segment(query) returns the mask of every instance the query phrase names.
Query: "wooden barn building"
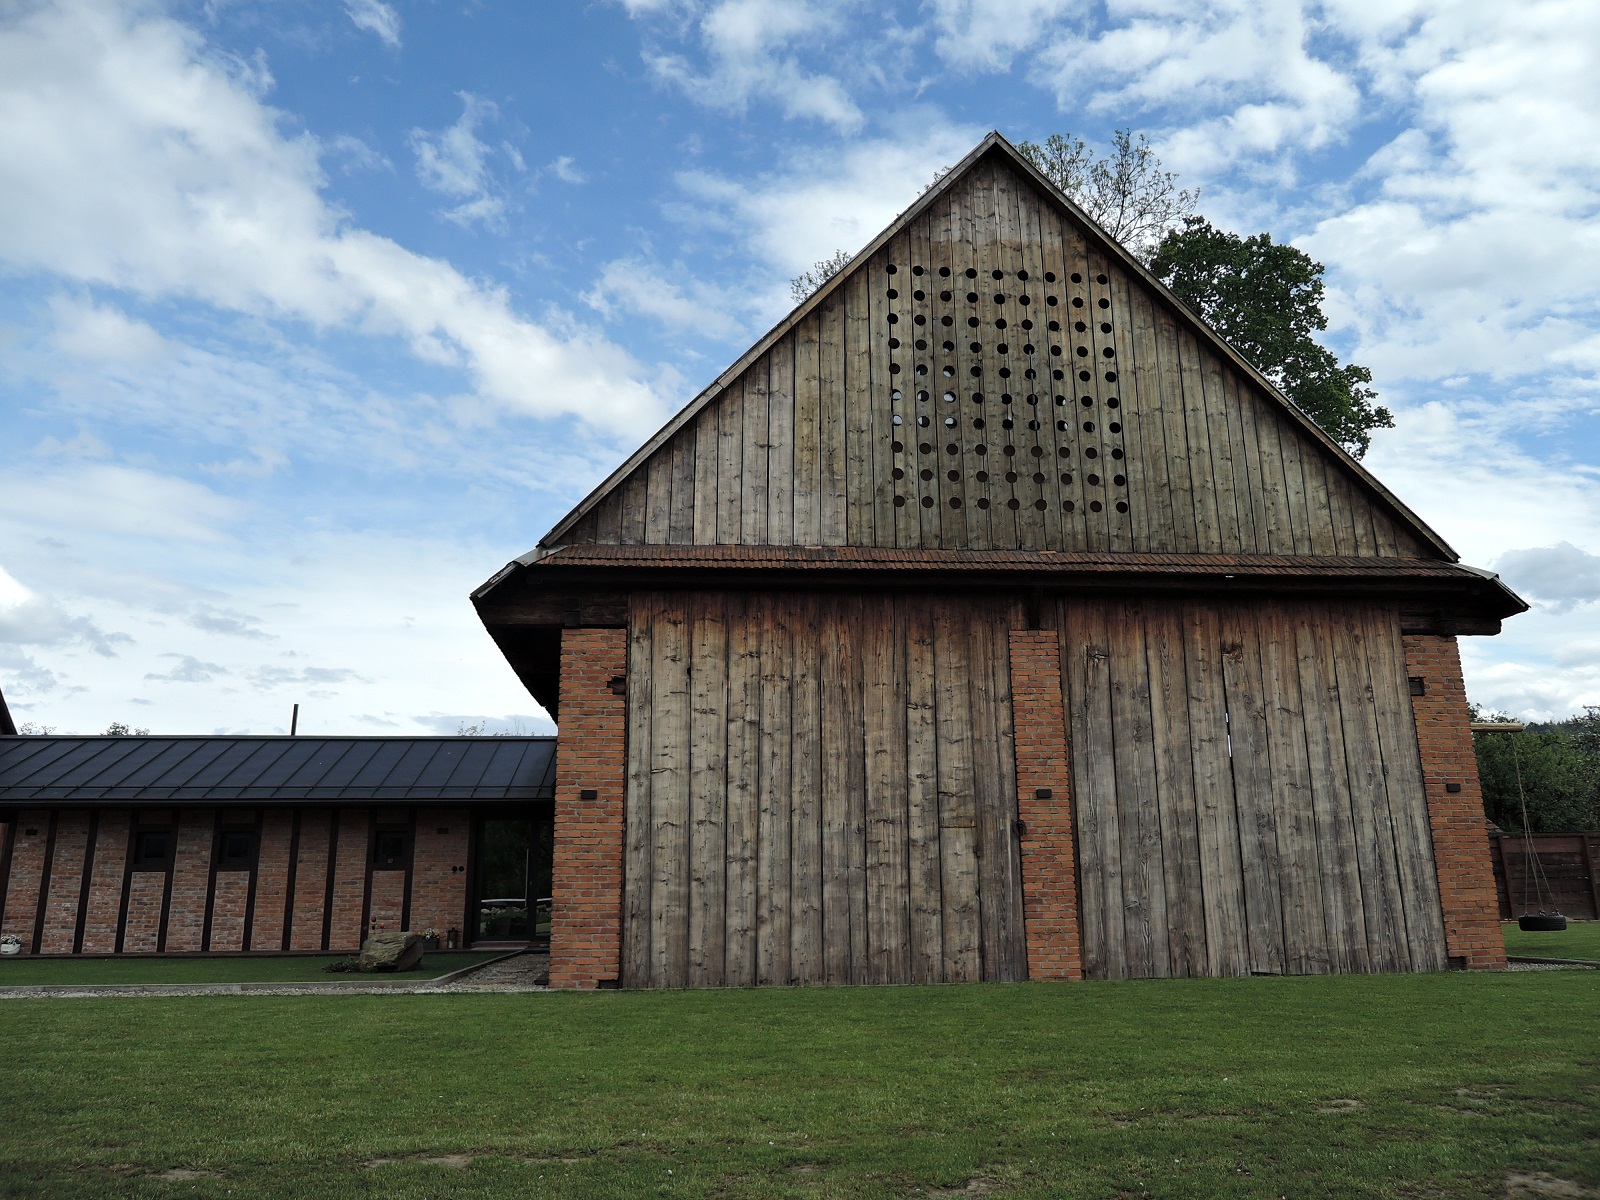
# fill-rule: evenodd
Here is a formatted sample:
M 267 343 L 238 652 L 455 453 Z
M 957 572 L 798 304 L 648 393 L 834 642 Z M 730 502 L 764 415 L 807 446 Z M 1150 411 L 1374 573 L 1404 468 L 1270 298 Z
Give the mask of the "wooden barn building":
M 721 986 L 1396 971 L 1504 965 L 1456 636 L 1491 633 L 1525 606 L 1490 573 L 1472 568 L 999 137 L 992 134 L 826 284 L 731 366 L 551 531 L 474 595 L 487 629 L 560 729 L 554 810 L 552 982 L 558 986 Z

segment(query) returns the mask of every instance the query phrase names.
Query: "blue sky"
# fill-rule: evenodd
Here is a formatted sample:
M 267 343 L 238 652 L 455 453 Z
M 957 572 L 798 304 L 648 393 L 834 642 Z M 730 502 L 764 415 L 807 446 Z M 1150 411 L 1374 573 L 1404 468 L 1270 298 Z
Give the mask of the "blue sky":
M 1472 697 L 1529 717 L 1561 715 L 1600 699 L 1600 462 L 1595 415 L 1600 344 L 1600 5 L 1555 1 L 1173 3 L 1169 0 L 940 0 L 872 6 L 835 0 L 592 0 L 588 3 L 15 0 L 0 8 L 0 678 L 17 719 L 87 733 L 119 720 L 160 732 L 283 731 L 295 701 L 307 732 L 367 733 L 551 728 L 477 625 L 467 593 L 535 540 L 634 447 L 788 310 L 788 278 L 839 248 L 856 250 L 992 127 L 1017 140 L 1068 130 L 1102 147 L 1119 126 L 1144 131 L 1216 224 L 1294 241 L 1328 265 L 1329 345 L 1369 367 L 1398 424 L 1377 437 L 1367 464 L 1474 564 L 1497 568 L 1536 605 L 1498 638 L 1462 640 Z

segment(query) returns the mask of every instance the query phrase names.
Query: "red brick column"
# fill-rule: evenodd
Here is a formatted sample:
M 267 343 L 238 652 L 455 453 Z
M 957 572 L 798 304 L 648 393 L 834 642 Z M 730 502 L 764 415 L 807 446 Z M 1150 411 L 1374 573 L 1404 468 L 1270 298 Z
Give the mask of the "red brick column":
M 1025 929 L 1029 979 L 1083 979 L 1070 770 L 1057 634 L 1053 631 L 1012 630 L 1009 635 L 1019 816 L 1025 826 L 1021 839 Z
M 115 950 L 132 813 L 127 810 L 103 810 L 100 816 L 95 848 L 83 945 L 84 953 L 109 953 Z
M 167 937 L 165 947 L 166 952 L 191 952 L 203 950 L 202 944 L 216 817 L 213 809 L 178 812 L 178 830 L 171 891 L 167 917 Z
M 1489 842 L 1485 831 L 1484 810 L 1470 724 L 1470 718 L 1455 637 L 1412 634 L 1403 638 L 1407 675 L 1422 680 L 1423 694 L 1411 696 L 1422 765 L 1446 935 L 1447 954 L 1474 969 L 1501 969 L 1506 963 Z
M 44 877 L 46 851 L 52 814 L 47 811 L 25 811 L 18 814 L 14 828 L 11 866 L 7 893 L 4 898 L 3 927 L 0 932 L 19 935 L 22 939 L 23 953 L 30 953 L 36 930 L 37 904 Z
M 339 822 L 333 895 L 333 906 L 328 949 L 334 951 L 359 951 L 368 933 L 362 926 L 362 915 L 366 894 L 370 852 L 369 845 L 370 813 L 365 809 L 342 809 L 337 816 Z
M 553 895 L 550 984 L 554 988 L 591 988 L 618 980 L 620 971 L 623 844 L 626 777 L 626 697 L 612 692 L 611 679 L 627 677 L 628 635 L 626 629 L 564 629 L 561 658 L 557 776 L 554 812 Z
M 291 809 L 268 809 L 263 817 L 257 857 L 256 878 L 256 896 L 250 945 L 254 951 L 280 951 L 283 947 L 284 921 L 287 909 L 288 865 L 294 815 Z
M 452 927 L 460 930 L 464 945 L 471 942 L 474 930 L 463 925 L 466 902 L 466 871 L 470 818 L 466 809 L 419 809 L 416 822 L 417 830 L 413 853 L 410 929 L 418 932 L 430 928 L 437 929 L 443 939 Z
M 212 921 L 209 942 L 205 949 L 214 952 L 239 951 L 243 949 L 245 912 L 248 904 L 250 874 L 247 870 L 217 871 L 212 902 Z
M 295 950 L 323 950 L 323 929 L 328 872 L 334 867 L 330 860 L 331 830 L 338 811 L 326 809 L 307 809 L 302 812 L 295 875 L 290 949 Z
M 41 954 L 69 954 L 73 952 L 88 845 L 90 814 L 87 810 L 66 810 L 59 813 L 41 941 Z

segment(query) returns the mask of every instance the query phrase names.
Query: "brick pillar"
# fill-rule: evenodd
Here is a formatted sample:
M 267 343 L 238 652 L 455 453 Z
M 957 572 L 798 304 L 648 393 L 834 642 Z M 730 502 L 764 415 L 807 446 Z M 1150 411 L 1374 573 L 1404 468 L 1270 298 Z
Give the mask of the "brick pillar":
M 567 628 L 562 636 L 557 773 L 554 813 L 553 888 L 550 986 L 554 988 L 594 988 L 603 983 L 615 984 L 620 974 L 623 843 L 626 778 L 626 698 L 611 691 L 610 680 L 627 676 L 627 630 Z
M 1422 680 L 1423 695 L 1412 695 L 1412 706 L 1421 758 L 1446 935 L 1447 954 L 1473 969 L 1502 969 L 1506 964 L 1499 909 L 1467 703 L 1455 637 L 1411 634 L 1403 638 L 1407 675 Z
M 1025 929 L 1029 979 L 1083 979 L 1078 903 L 1070 767 L 1063 698 L 1058 637 L 1054 631 L 1014 630 L 1009 633 L 1019 816 L 1025 827 L 1021 840 Z

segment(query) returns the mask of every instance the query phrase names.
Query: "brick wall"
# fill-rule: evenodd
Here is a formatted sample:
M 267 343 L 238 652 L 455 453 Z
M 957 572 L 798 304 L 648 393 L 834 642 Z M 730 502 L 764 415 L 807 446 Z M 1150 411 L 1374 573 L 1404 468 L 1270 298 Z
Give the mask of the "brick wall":
M 263 815 L 257 858 L 257 887 L 250 946 L 255 951 L 280 951 L 283 947 L 284 921 L 287 909 L 288 870 L 294 815 L 290 809 L 269 809 Z
M 368 933 L 401 931 L 405 886 L 405 872 L 400 870 L 377 870 L 372 872 L 370 889 Z
M 131 876 L 123 948 L 125 953 L 153 953 L 158 949 L 163 903 L 168 875 L 163 871 L 134 871 Z
M 173 868 L 173 879 L 168 911 L 165 949 L 170 952 L 195 952 L 203 949 L 203 937 L 215 827 L 215 810 L 185 810 L 178 813 L 176 851 Z
M 17 816 L 8 886 L 0 932 L 22 937 L 23 952 L 28 953 L 32 947 L 37 914 L 37 903 L 44 874 L 46 850 L 52 813 L 39 811 L 23 811 Z
M 1435 635 L 1411 635 L 1403 638 L 1408 676 L 1422 679 L 1424 694 L 1412 698 L 1444 918 L 1448 955 L 1475 969 L 1503 968 L 1506 961 L 1479 778 L 1470 728 L 1470 717 L 1455 638 Z
M 328 810 L 307 809 L 302 812 L 293 907 L 291 950 L 316 950 L 322 948 L 323 919 L 326 892 L 331 823 L 335 814 Z
M 219 871 L 216 875 L 209 946 L 209 950 L 217 952 L 242 950 L 243 946 L 244 923 L 249 893 L 250 872 L 246 871 Z
M 1025 826 L 1021 842 L 1025 929 L 1029 979 L 1077 980 L 1083 978 L 1078 903 L 1070 767 L 1063 698 L 1058 635 L 1053 631 L 1012 630 L 1009 634 L 1019 815 Z M 1040 798 L 1041 789 L 1051 794 Z
M 40 952 L 47 954 L 70 954 L 74 951 L 77 920 L 92 816 L 88 810 L 66 810 L 58 814 L 56 834 L 52 857 L 49 887 L 40 943 Z
M 366 889 L 366 873 L 370 854 L 369 847 L 370 813 L 364 809 L 344 809 L 338 814 L 339 826 L 332 919 L 328 949 L 335 951 L 358 951 L 363 941 L 362 918 Z
M 103 810 L 100 815 L 94 853 L 82 949 L 86 953 L 111 953 L 115 949 L 132 814 L 126 810 Z
M 627 630 L 567 628 L 562 638 L 557 775 L 554 820 L 553 897 L 550 986 L 564 988 L 591 988 L 618 980 L 620 959 L 623 836 L 626 775 L 626 698 L 611 691 L 610 680 L 627 675 Z M 596 793 L 596 799 L 582 799 L 585 789 Z
M 468 834 L 470 822 L 467 810 L 419 809 L 416 821 L 417 832 L 413 852 L 413 873 L 410 928 L 416 931 L 435 928 L 443 938 L 453 928 L 460 930 L 465 944 L 472 932 L 463 927 L 466 899 Z

